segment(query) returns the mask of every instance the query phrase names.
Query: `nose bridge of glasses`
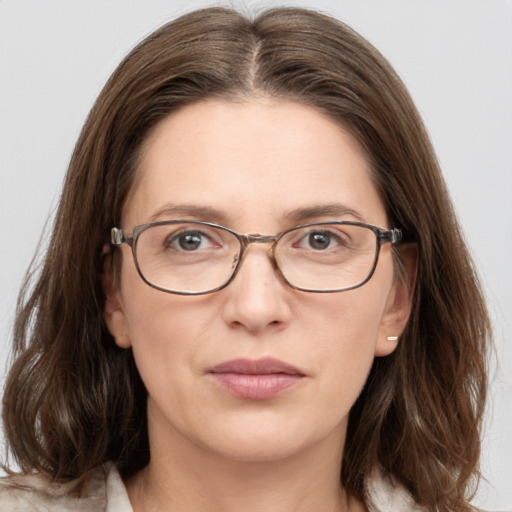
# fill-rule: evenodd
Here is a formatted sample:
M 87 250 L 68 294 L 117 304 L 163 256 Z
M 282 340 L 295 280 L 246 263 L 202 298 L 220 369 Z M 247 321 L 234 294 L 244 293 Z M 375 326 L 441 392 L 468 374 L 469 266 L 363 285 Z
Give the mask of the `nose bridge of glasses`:
M 279 240 L 279 236 L 273 235 L 266 236 L 256 233 L 252 234 L 241 235 L 242 247 L 242 253 L 239 258 L 244 254 L 251 244 L 271 244 L 268 250 L 268 254 L 274 268 L 278 267 L 275 259 L 274 252 L 275 243 Z
M 264 244 L 273 243 L 279 238 L 276 236 L 267 236 L 256 233 L 257 234 L 253 234 L 243 235 L 243 238 L 246 246 L 247 245 L 254 243 L 259 243 Z

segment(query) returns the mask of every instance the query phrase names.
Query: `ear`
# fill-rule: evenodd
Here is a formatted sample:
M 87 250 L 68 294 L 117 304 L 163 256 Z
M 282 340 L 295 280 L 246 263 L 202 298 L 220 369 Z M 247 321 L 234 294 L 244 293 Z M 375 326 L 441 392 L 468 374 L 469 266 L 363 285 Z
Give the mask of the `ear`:
M 409 317 L 412 305 L 412 300 L 416 278 L 418 250 L 416 244 L 406 244 L 399 247 L 400 259 L 402 266 L 401 275 L 396 277 L 396 281 L 388 297 L 384 314 L 381 321 L 375 352 L 375 356 L 379 357 L 391 354 L 396 348 L 399 342 L 399 339 L 405 328 Z
M 131 342 L 128 333 L 127 325 L 120 290 L 112 268 L 112 255 L 108 254 L 105 258 L 102 276 L 102 284 L 105 295 L 105 301 L 104 318 L 108 328 L 118 346 L 122 348 L 130 348 Z

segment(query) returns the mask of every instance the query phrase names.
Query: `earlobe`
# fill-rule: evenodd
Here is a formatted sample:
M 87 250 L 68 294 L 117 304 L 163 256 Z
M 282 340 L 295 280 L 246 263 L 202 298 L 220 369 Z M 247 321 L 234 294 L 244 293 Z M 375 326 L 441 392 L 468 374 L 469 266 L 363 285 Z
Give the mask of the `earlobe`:
M 131 344 L 126 323 L 126 320 L 121 295 L 111 270 L 111 262 L 112 258 L 109 254 L 105 259 L 103 268 L 102 281 L 103 290 L 105 294 L 105 299 L 104 318 L 108 328 L 118 346 L 122 348 L 129 348 Z
M 402 266 L 402 271 L 391 291 L 380 326 L 375 352 L 375 356 L 379 357 L 386 356 L 392 353 L 397 347 L 410 315 L 416 278 L 417 266 L 417 246 L 413 244 L 408 244 L 400 247 L 400 255 Z

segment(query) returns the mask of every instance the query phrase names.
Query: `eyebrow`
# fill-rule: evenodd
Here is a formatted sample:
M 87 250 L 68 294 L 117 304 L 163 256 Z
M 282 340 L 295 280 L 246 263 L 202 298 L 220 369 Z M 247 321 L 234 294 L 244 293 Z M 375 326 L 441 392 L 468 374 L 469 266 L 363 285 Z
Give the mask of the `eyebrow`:
M 227 220 L 226 214 L 215 208 L 207 206 L 202 206 L 190 204 L 182 204 L 178 205 L 171 203 L 167 203 L 160 208 L 153 214 L 149 218 L 149 222 L 153 222 L 170 217 L 180 217 L 186 219 L 195 219 L 220 224 L 224 224 Z
M 365 220 L 359 212 L 345 205 L 336 203 L 331 204 L 323 205 L 318 205 L 296 209 L 286 214 L 285 218 L 291 222 L 299 224 L 307 222 L 319 217 L 337 217 L 335 218 L 350 216 L 363 223 Z
M 170 217 L 188 219 L 193 219 L 225 225 L 229 225 L 229 218 L 226 213 L 214 207 L 189 204 L 179 204 L 167 203 L 160 208 L 148 218 L 150 223 Z M 336 203 L 324 205 L 316 205 L 295 209 L 285 214 L 284 219 L 291 224 L 302 224 L 321 217 L 333 217 L 337 218 L 349 216 L 354 218 L 359 221 L 364 222 L 365 220 L 359 212 L 345 205 Z

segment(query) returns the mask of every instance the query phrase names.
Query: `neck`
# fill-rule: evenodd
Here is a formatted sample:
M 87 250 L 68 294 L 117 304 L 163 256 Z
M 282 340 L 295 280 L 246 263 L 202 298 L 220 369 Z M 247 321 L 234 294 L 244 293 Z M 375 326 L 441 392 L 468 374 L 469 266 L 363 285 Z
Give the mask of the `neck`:
M 147 467 L 126 482 L 127 490 L 135 512 L 202 512 L 206 510 L 218 512 L 261 512 L 271 510 L 275 512 L 309 512 L 321 510 L 327 512 L 364 511 L 362 505 L 347 496 L 341 487 L 339 479 L 343 444 L 339 437 L 335 440 L 325 440 L 303 449 L 299 453 L 270 460 L 251 461 L 228 458 L 196 444 L 180 436 L 175 442 L 166 435 L 166 444 L 151 442 L 153 436 L 150 427 L 150 446 L 159 446 L 158 450 L 152 449 L 151 461 Z M 337 441 L 337 449 L 333 449 L 333 441 Z

